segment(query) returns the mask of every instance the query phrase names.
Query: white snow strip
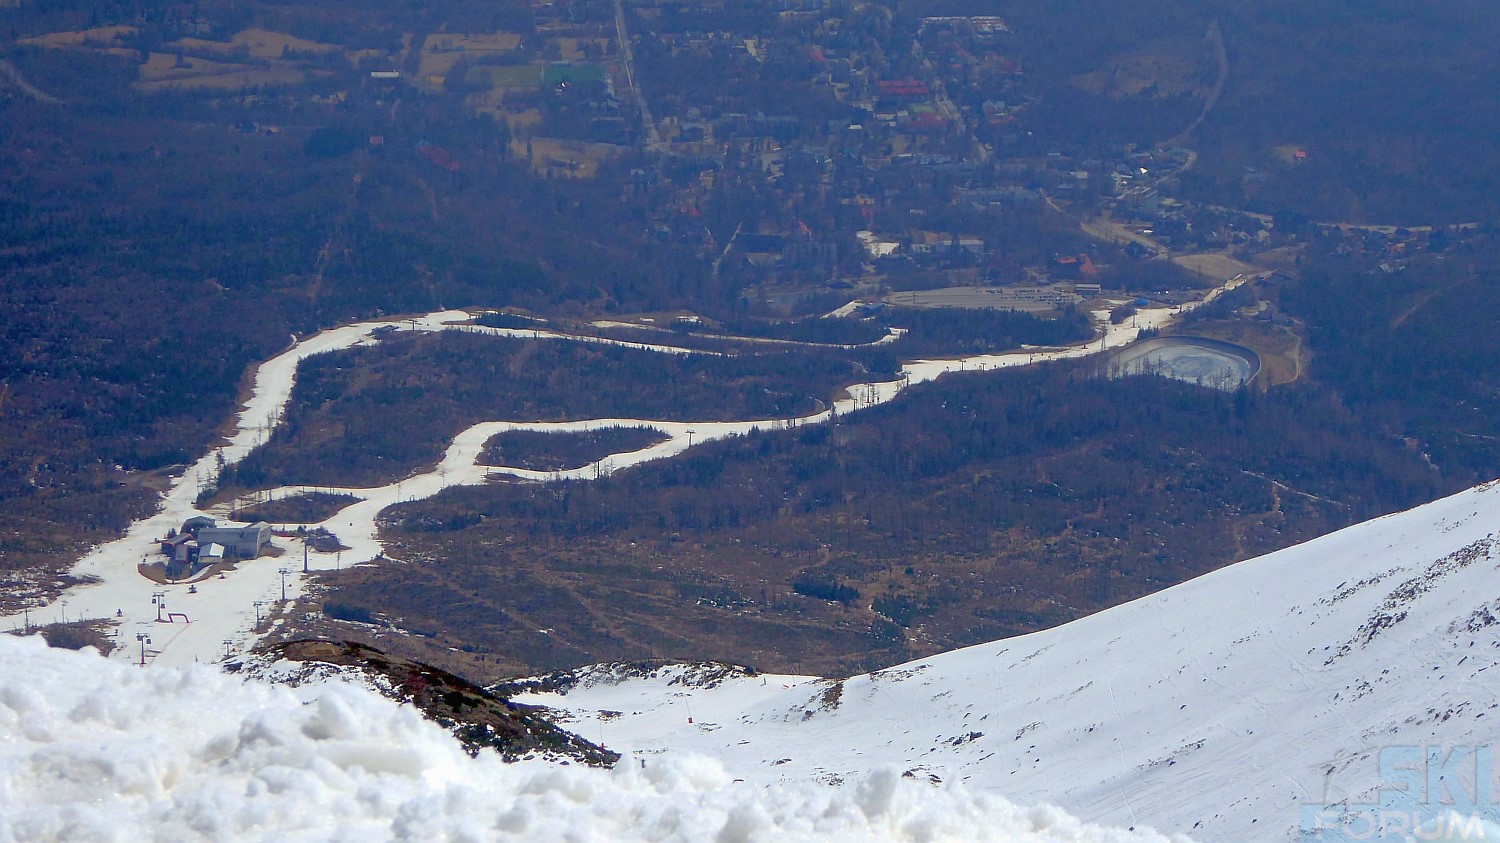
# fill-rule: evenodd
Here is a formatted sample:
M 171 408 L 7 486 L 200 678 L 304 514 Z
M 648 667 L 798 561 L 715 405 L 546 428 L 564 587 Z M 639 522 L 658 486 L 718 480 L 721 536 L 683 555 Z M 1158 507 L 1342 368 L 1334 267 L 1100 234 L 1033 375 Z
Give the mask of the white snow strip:
M 506 765 L 490 752 L 471 759 L 445 731 L 368 689 L 336 682 L 293 689 L 245 682 L 203 667 L 143 671 L 87 653 L 47 650 L 36 640 L 0 635 L 0 841 L 330 841 L 446 840 L 461 841 L 725 841 L 990 841 L 994 843 L 1168 843 L 1158 833 L 1094 828 L 1049 807 L 1022 808 L 996 796 L 956 786 L 938 787 L 901 778 L 896 769 L 880 769 L 849 788 L 830 788 L 807 784 L 762 787 L 735 780 L 713 759 L 626 759 L 612 772 L 532 762 Z

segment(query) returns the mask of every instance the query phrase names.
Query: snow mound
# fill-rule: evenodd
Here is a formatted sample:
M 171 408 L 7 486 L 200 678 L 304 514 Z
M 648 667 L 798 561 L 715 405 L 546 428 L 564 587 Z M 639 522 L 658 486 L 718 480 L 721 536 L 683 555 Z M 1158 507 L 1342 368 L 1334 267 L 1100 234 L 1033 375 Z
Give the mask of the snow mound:
M 732 780 L 717 762 L 700 757 L 657 760 L 626 759 L 613 772 L 540 764 L 505 764 L 492 754 L 471 758 L 442 729 L 366 688 L 335 682 L 291 688 L 243 682 L 204 666 L 142 670 L 92 654 L 48 649 L 36 639 L 0 638 L 0 841 L 127 841 L 140 840 L 443 840 L 862 841 L 943 840 L 1124 843 L 1168 840 L 1154 832 L 1114 830 L 1086 825 L 1052 807 L 1023 808 L 984 793 L 917 783 L 886 767 L 843 789 L 808 784 L 759 787 Z
M 721 662 L 686 662 L 653 660 L 649 661 L 602 663 L 511 680 L 494 686 L 491 690 L 508 697 L 524 693 L 555 693 L 564 696 L 572 690 L 637 683 L 650 680 L 667 687 L 715 689 L 727 682 L 736 683 L 749 679 L 759 681 L 761 674 L 752 668 Z

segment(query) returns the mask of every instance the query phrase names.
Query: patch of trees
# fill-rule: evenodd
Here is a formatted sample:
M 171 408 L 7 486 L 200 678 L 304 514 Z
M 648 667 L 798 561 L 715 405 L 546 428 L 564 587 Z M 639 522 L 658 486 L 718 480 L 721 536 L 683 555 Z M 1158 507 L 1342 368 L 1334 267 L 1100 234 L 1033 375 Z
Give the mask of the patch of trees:
M 62 108 L 17 96 L 0 98 L 0 369 L 0 520 L 17 528 L 0 538 L 0 567 L 64 566 L 80 547 L 103 540 L 146 510 L 152 495 L 138 475 L 197 459 L 233 408 L 247 368 L 286 347 L 289 337 L 359 318 L 459 305 L 641 308 L 732 301 L 735 290 L 706 282 L 705 264 L 674 243 L 639 243 L 639 212 L 599 186 L 549 183 L 507 157 L 507 132 L 445 97 L 316 81 L 257 91 L 198 89 L 146 94 L 133 89 L 136 60 L 92 52 L 12 47 L 4 53 L 34 84 L 69 102 Z M 109 4 L 29 3 L 4 12 L 15 36 L 125 23 L 159 46 L 209 20 L 216 39 L 253 25 L 349 46 L 386 46 L 401 33 L 431 31 L 448 12 L 473 32 L 531 22 L 524 4 L 435 3 L 354 11 L 347 0 L 303 5 L 205 2 L 191 14 L 175 4 L 125 0 Z M 463 166 L 448 174 L 415 152 L 420 140 L 443 144 Z M 347 89 L 349 96 L 336 110 L 313 104 L 311 94 Z M 370 134 L 386 138 L 377 152 L 366 151 Z
M 885 336 L 890 328 L 902 328 L 905 334 L 886 350 L 891 354 L 908 356 L 942 354 L 952 355 L 1010 350 L 1025 345 L 1064 345 L 1087 340 L 1092 334 L 1092 325 L 1086 314 L 1072 309 L 1055 319 L 1043 318 L 1028 313 L 1002 310 L 966 309 L 929 309 L 886 307 L 866 318 L 842 318 L 810 317 L 794 320 L 774 321 L 740 319 L 724 322 L 719 329 L 726 334 L 780 339 L 823 344 L 869 344 Z
M 958 3 L 925 0 L 901 3 L 897 21 L 912 30 L 921 16 L 939 8 L 950 14 L 995 13 L 1003 16 L 1015 30 L 1014 45 L 1038 101 L 1020 117 L 1038 145 L 1028 151 L 1103 154 L 1128 143 L 1159 143 L 1175 137 L 1196 119 L 1218 74 L 1215 48 L 1205 35 L 1217 20 L 1229 62 L 1227 84 L 1200 126 L 1185 141 L 1199 153 L 1196 165 L 1181 178 L 1180 192 L 1199 200 L 1275 214 L 1293 211 L 1319 220 L 1416 224 L 1493 218 L 1498 208 L 1492 177 L 1500 163 L 1492 138 L 1500 131 L 1500 111 L 1473 106 L 1500 99 L 1500 56 L 1490 47 L 1500 35 L 1500 20 L 1483 0 L 1448 2 L 1414 16 L 1408 3 L 1384 0 L 1353 6 L 1341 0 L 1275 0 L 1250 4 L 1226 0 L 1185 3 L 1175 0 L 1112 4 L 1088 0 Z M 1169 78 L 1177 65 L 1197 83 L 1192 93 L 1168 93 L 1157 86 L 1097 92 L 1080 83 L 1088 76 L 1129 80 L 1133 68 Z
M 56 622 L 38 627 L 33 627 L 25 632 L 15 631 L 11 634 L 40 634 L 49 647 L 70 650 L 81 650 L 87 647 L 93 647 L 106 656 L 117 646 L 108 622 L 96 619 L 67 622 Z
M 827 318 L 819 316 L 799 319 L 774 321 L 747 319 L 732 319 L 721 323 L 717 331 L 729 335 L 777 339 L 824 344 L 861 344 L 877 341 L 886 334 L 885 328 L 879 321 L 854 318 Z M 689 326 L 683 326 L 691 330 L 697 330 Z
M 480 464 L 506 466 L 543 471 L 565 470 L 590 464 L 611 454 L 639 450 L 665 440 L 666 436 L 652 428 L 623 426 L 576 432 L 509 431 L 497 435 L 487 442 L 479 458 Z
M 1325 221 L 1369 221 L 1408 225 L 1490 218 L 1498 207 L 1491 179 L 1500 161 L 1491 139 L 1500 128 L 1496 110 L 1472 106 L 1500 98 L 1500 59 L 1490 46 L 1500 34 L 1500 21 L 1483 2 L 1448 2 L 1414 17 L 1406 5 L 1383 0 L 1353 8 L 1336 0 L 1280 0 L 1252 5 L 1226 4 L 1221 19 L 1232 65 L 1230 84 L 1199 132 L 1199 164 L 1182 183 L 1191 196 L 1272 213 L 1294 211 Z M 1285 146 L 1307 151 L 1306 159 L 1288 158 Z
M 1097 280 L 1104 289 L 1140 292 L 1172 290 L 1201 289 L 1215 286 L 1217 282 L 1192 272 L 1170 261 L 1158 259 L 1138 259 L 1130 257 L 1121 249 L 1113 249 L 1107 264 L 1102 267 Z
M 319 159 L 333 158 L 348 154 L 364 146 L 369 135 L 347 126 L 327 126 L 314 129 L 304 144 L 304 151 L 311 157 Z
M 1249 285 L 1242 285 L 1217 297 L 1212 301 L 1191 311 L 1184 317 L 1184 321 L 1191 322 L 1213 321 L 1231 318 L 1237 310 L 1254 304 L 1257 299 L 1254 291 Z
M 910 311 L 889 318 L 913 326 L 898 343 L 851 356 L 829 352 L 777 350 L 729 357 L 665 355 L 620 347 L 549 340 L 518 340 L 454 332 L 430 336 L 390 338 L 380 346 L 315 357 L 303 362 L 285 423 L 274 432 L 268 445 L 224 472 L 219 482 L 222 490 L 253 489 L 296 483 L 367 485 L 392 481 L 413 468 L 436 460 L 453 436 L 472 423 L 491 420 L 562 421 L 598 417 L 716 420 L 793 417 L 815 411 L 834 391 L 867 375 L 891 375 L 899 366 L 898 352 L 914 354 L 1005 350 L 1023 343 L 1058 344 L 1088 338 L 1091 328 L 1081 313 L 1053 321 L 1005 311 Z M 542 470 L 585 464 L 611 452 L 616 443 L 584 439 L 556 454 L 521 452 Z
M 386 622 L 378 618 L 372 610 L 367 607 L 329 600 L 322 603 L 322 613 L 330 618 L 365 624 L 383 626 L 390 626 Z
M 499 311 L 489 311 L 474 319 L 476 323 L 483 326 L 499 328 L 526 329 L 544 330 L 548 328 L 547 323 L 541 320 Z
M 795 593 L 826 601 L 844 603 L 850 603 L 858 599 L 860 593 L 855 588 L 839 582 L 834 578 L 812 572 L 806 572 L 793 578 L 791 585 Z
M 323 521 L 349 505 L 356 503 L 361 499 L 349 495 L 320 492 L 310 492 L 252 504 L 231 513 L 231 518 L 238 521 L 263 521 L 280 524 L 289 523 L 315 523 Z

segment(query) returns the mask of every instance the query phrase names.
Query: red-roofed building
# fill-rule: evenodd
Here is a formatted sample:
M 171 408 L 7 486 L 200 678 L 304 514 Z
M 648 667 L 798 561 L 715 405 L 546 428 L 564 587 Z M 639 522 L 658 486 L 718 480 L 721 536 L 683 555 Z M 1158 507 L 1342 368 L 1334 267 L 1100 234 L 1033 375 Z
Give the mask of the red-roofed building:
M 426 142 L 418 143 L 418 152 L 425 158 L 440 167 L 450 172 L 456 172 L 461 169 L 461 165 L 453 159 L 450 153 L 442 147 L 432 145 Z
M 948 122 L 934 112 L 920 112 L 913 115 L 907 127 L 914 131 L 940 131 L 947 128 Z
M 930 90 L 926 82 L 918 79 L 908 79 L 904 80 L 881 80 L 876 83 L 876 93 L 879 98 L 887 100 L 912 101 L 925 99 L 930 96 Z

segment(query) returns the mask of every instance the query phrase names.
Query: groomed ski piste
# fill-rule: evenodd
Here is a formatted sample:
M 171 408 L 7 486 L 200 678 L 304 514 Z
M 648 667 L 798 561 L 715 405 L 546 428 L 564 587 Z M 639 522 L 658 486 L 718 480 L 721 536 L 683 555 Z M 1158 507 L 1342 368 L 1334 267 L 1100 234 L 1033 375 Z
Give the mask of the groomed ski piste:
M 259 619 L 304 593 L 304 555 L 308 573 L 369 562 L 383 556 L 376 521 L 383 510 L 398 503 L 428 498 L 452 486 L 481 484 L 491 477 L 509 476 L 527 479 L 589 479 L 647 461 L 672 457 L 695 445 L 756 430 L 816 423 L 888 401 L 909 386 L 954 372 L 979 371 L 1087 356 L 1133 342 L 1141 330 L 1163 327 L 1196 304 L 1141 311 L 1129 324 L 1111 325 L 1106 311 L 1094 314 L 1101 333 L 1087 343 L 957 359 L 917 360 L 904 364 L 896 380 L 852 385 L 824 411 L 803 417 L 722 422 L 685 422 L 624 418 L 567 422 L 495 421 L 476 424 L 458 435 L 437 465 L 380 488 L 296 486 L 263 491 L 275 498 L 315 491 L 349 494 L 360 500 L 319 523 L 280 526 L 328 529 L 348 548 L 339 552 L 306 551 L 296 539 L 277 540 L 285 555 L 241 561 L 222 575 L 165 585 L 140 575 L 139 564 L 158 560 L 158 541 L 193 515 L 216 515 L 195 507 L 199 491 L 212 485 L 223 465 L 234 465 L 267 441 L 286 411 L 300 361 L 310 356 L 379 342 L 381 332 L 391 330 L 436 331 L 453 330 L 520 339 L 608 344 L 664 354 L 714 354 L 703 350 L 562 333 L 541 327 L 497 328 L 472 324 L 476 313 L 451 309 L 422 316 L 361 322 L 322 332 L 293 345 L 256 369 L 253 392 L 235 421 L 234 433 L 175 478 L 156 513 L 131 525 L 122 538 L 95 548 L 76 564 L 71 573 L 86 580 L 47 606 L 0 617 L 0 627 L 94 619 L 109 621 L 118 645 L 110 657 L 161 666 L 217 662 L 245 652 L 285 620 L 279 617 L 258 626 Z M 659 430 L 667 439 L 644 449 L 611 455 L 571 471 L 545 472 L 477 464 L 485 442 L 498 433 L 513 430 L 565 432 L 635 425 Z M 1243 282 L 1239 277 L 1208 293 L 1202 304 Z
M 1384 517 L 1219 571 L 1051 630 L 959 650 L 845 680 L 752 675 L 707 665 L 584 668 L 570 690 L 517 696 L 515 700 L 558 710 L 563 727 L 632 757 L 661 761 L 693 753 L 716 757 L 732 775 L 753 784 L 857 781 L 862 772 L 892 764 L 918 780 L 951 783 L 1025 802 L 1046 800 L 1090 821 L 1125 827 L 1144 825 L 1206 841 L 1500 840 L 1500 790 L 1488 752 L 1500 734 L 1500 485 L 1497 481 L 1406 512 Z

